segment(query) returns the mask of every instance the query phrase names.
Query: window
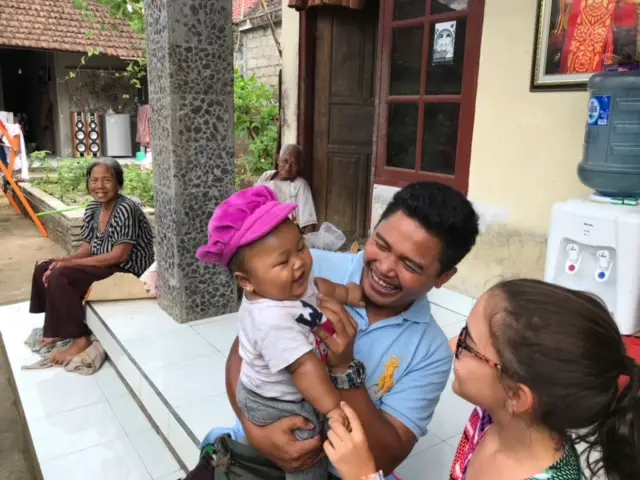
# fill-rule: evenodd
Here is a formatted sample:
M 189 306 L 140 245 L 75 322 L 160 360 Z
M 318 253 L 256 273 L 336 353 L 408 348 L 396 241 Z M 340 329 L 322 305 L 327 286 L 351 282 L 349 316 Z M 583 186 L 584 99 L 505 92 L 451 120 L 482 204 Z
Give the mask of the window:
M 401 186 L 416 180 L 436 180 L 450 185 L 465 193 L 467 190 L 484 4 L 484 0 L 388 0 L 380 3 L 380 59 L 378 68 L 377 121 L 377 134 L 375 144 L 375 182 L 388 185 Z

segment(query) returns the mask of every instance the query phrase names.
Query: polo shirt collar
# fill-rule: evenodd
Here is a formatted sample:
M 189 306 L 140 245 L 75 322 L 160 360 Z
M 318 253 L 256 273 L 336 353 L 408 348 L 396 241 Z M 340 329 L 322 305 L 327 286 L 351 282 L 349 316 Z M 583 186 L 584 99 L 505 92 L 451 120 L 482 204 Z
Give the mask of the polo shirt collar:
M 417 300 L 405 311 L 398 315 L 388 318 L 382 322 L 386 323 L 406 320 L 415 323 L 429 323 L 431 319 L 430 305 L 426 295 Z M 364 252 L 361 251 L 356 254 L 352 267 L 347 276 L 346 283 L 354 283 L 361 285 L 364 268 Z M 359 313 L 363 320 L 368 324 L 368 319 L 366 319 L 366 310 L 358 307 L 355 311 Z

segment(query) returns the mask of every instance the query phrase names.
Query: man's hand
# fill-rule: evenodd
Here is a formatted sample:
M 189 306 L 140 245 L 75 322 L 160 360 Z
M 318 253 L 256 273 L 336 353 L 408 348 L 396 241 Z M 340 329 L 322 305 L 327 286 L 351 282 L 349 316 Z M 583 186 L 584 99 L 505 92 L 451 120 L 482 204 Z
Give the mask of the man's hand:
M 286 417 L 270 425 L 262 427 L 254 425 L 249 422 L 243 422 L 244 429 L 250 444 L 264 456 L 275 462 L 278 466 L 287 472 L 295 472 L 305 470 L 313 466 L 324 456 L 320 435 L 308 440 L 298 441 L 292 432 L 297 429 L 310 429 L 309 422 L 301 417 Z
M 336 373 L 342 373 L 347 369 L 354 358 L 354 344 L 357 333 L 358 326 L 354 319 L 348 314 L 343 305 L 339 304 L 336 300 L 319 294 L 318 299 L 318 307 L 334 327 L 335 334 L 331 336 L 321 328 L 315 327 L 314 332 L 325 344 L 329 350 L 327 364 L 332 371 Z

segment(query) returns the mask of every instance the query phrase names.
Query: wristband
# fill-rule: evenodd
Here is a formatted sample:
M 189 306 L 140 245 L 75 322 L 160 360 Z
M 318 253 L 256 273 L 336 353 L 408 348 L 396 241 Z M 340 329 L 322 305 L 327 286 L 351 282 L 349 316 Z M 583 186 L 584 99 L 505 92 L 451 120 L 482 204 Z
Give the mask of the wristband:
M 340 390 L 345 390 L 359 388 L 363 387 L 365 383 L 366 373 L 366 368 L 362 362 L 358 360 L 353 360 L 345 372 L 340 374 L 330 373 L 330 377 L 335 387 Z
M 360 480 L 385 480 L 385 478 L 382 471 L 380 471 L 374 474 L 371 474 L 367 476 L 363 476 Z

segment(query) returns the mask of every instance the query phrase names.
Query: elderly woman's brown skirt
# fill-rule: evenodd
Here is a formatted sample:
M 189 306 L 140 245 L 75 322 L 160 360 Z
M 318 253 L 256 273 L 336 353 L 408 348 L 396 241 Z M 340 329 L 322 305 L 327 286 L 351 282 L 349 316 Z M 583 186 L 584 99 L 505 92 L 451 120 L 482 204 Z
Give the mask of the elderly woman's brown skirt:
M 35 266 L 32 282 L 30 308 L 30 313 L 45 313 L 43 337 L 48 338 L 80 338 L 91 334 L 85 322 L 85 314 L 83 300 L 91 285 L 96 281 L 102 280 L 121 270 L 113 267 L 58 267 L 51 272 L 47 286 L 44 285 L 43 278 L 52 261 L 46 261 Z

